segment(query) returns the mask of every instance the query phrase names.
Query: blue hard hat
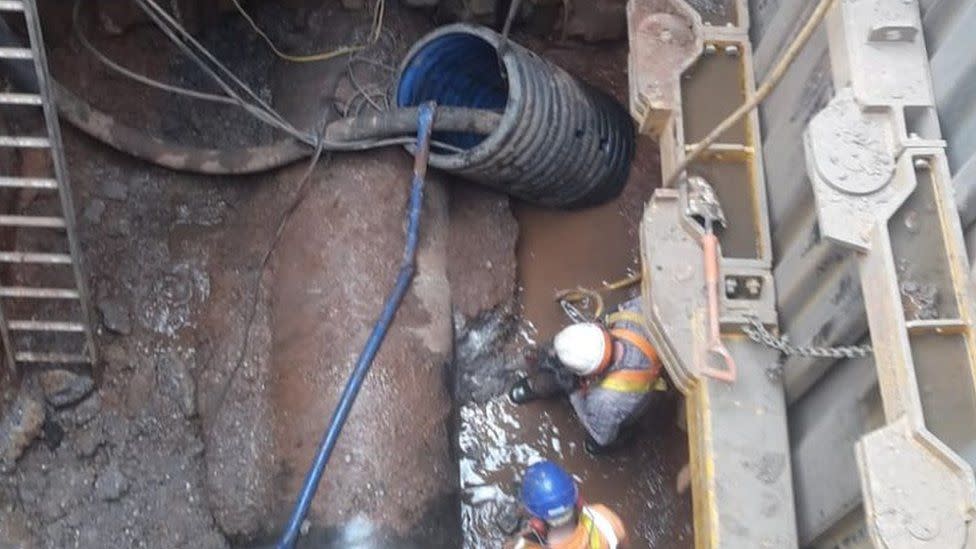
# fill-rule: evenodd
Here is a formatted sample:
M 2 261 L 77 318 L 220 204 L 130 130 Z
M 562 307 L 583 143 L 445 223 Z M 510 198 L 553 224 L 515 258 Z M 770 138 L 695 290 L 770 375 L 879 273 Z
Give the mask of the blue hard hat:
M 577 488 L 574 480 L 563 468 L 551 461 L 542 461 L 530 466 L 526 471 L 522 482 L 521 495 L 522 503 L 532 515 L 546 521 L 562 517 L 575 508 L 578 498 Z

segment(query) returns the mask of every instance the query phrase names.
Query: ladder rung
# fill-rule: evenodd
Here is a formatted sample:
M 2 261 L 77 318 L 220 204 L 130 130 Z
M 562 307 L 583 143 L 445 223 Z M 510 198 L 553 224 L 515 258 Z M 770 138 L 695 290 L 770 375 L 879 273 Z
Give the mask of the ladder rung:
M 0 226 L 30 227 L 37 228 L 65 228 L 65 219 L 58 217 L 30 216 L 16 215 L 0 215 Z
M 42 97 L 37 94 L 9 93 L 0 93 L 0 104 L 23 105 L 32 105 L 41 106 L 43 103 Z
M 0 287 L 0 297 L 13 298 L 57 299 L 80 299 L 80 294 L 76 289 L 61 288 L 23 287 Z
M 45 137 L 15 136 L 0 136 L 0 147 L 25 148 L 50 148 L 50 140 Z
M 25 263 L 48 264 L 70 265 L 72 262 L 71 256 L 67 254 L 49 253 L 39 253 L 23 252 L 8 251 L 4 252 L 0 252 L 0 263 Z
M 32 59 L 33 55 L 30 49 L 26 48 L 12 47 L 0 47 L 0 58 L 15 59 Z
M 43 189 L 55 189 L 58 187 L 57 180 L 48 178 L 32 178 L 10 177 L 0 177 L 0 188 L 20 188 Z
M 22 0 L 0 0 L 0 11 L 24 11 L 24 6 Z
M 23 320 L 10 320 L 7 327 L 12 331 L 60 332 L 73 332 L 80 333 L 85 332 L 85 324 L 75 322 L 53 321 Z
M 83 354 L 57 353 L 29 352 L 22 351 L 15 354 L 14 358 L 16 362 L 35 363 L 68 364 L 86 364 L 90 363 L 90 356 Z

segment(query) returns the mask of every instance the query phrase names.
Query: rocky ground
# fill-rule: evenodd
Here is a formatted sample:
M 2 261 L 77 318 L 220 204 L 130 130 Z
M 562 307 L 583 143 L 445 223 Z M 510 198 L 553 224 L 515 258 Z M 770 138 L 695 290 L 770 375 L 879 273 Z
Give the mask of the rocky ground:
M 323 158 L 304 187 L 298 184 L 304 164 L 271 173 L 233 178 L 196 176 L 159 169 L 115 152 L 66 126 L 65 141 L 98 324 L 99 364 L 93 377 L 55 372 L 24 376 L 22 385 L 4 384 L 5 413 L 0 424 L 0 547 L 226 547 L 262 543 L 281 525 L 346 376 L 392 282 L 403 241 L 403 215 L 411 158 L 399 149 Z M 633 474 L 642 475 L 620 501 L 657 516 L 644 540 L 675 530 L 687 540 L 688 501 L 675 496 L 672 479 L 683 462 L 683 440 L 667 410 L 649 425 L 649 444 L 632 458 L 589 466 L 577 447 L 555 448 L 551 431 L 562 428 L 567 446 L 578 437 L 565 410 L 513 412 L 497 397 L 512 378 L 524 346 L 518 255 L 519 224 L 506 197 L 432 173 L 427 196 L 418 275 L 362 393 L 323 482 L 305 537 L 307 546 L 347 544 L 356 540 L 386 547 L 453 547 L 479 533 L 486 522 L 471 523 L 472 511 L 490 521 L 490 506 L 459 508 L 458 457 L 474 445 L 486 455 L 506 445 L 574 460 L 597 494 L 608 497 Z M 54 77 L 126 122 L 190 144 L 263 144 L 274 136 L 229 108 L 198 105 L 145 89 L 105 71 L 82 51 L 61 19 L 48 32 Z M 351 95 L 347 59 L 301 67 L 278 62 L 236 16 L 215 27 L 203 27 L 201 37 L 290 118 L 308 127 Z M 292 2 L 255 13 L 276 39 L 290 45 L 349 43 L 368 22 L 364 14 L 326 3 L 295 12 Z M 120 34 L 98 19 L 91 21 L 98 46 L 131 68 L 186 85 L 203 82 L 150 28 L 137 25 Z M 582 57 L 569 45 L 547 53 L 599 85 L 625 93 L 624 50 L 591 46 Z M 425 13 L 400 10 L 393 5 L 380 57 L 391 62 L 431 23 Z M 621 225 L 625 238 L 658 172 L 652 144 L 644 143 L 637 178 L 624 202 L 607 211 L 628 221 Z M 512 460 L 496 463 L 498 491 L 482 491 L 478 503 L 501 503 L 526 454 L 511 454 Z M 472 432 L 471 409 L 476 402 L 478 419 L 490 413 L 502 431 Z M 385 74 L 361 68 L 364 80 L 381 82 Z M 508 417 L 521 413 L 521 425 L 505 427 Z M 518 212 L 525 227 L 534 214 Z

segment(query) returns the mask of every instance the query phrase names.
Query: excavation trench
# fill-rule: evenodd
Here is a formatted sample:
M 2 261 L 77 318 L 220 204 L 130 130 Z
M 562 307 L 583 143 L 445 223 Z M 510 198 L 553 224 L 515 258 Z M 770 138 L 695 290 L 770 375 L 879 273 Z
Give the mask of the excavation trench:
M 517 495 L 517 483 L 526 464 L 543 457 L 563 463 L 579 480 L 585 501 L 605 503 L 619 512 L 629 528 L 635 544 L 641 547 L 691 547 L 690 494 L 678 495 L 676 487 L 677 473 L 687 458 L 686 440 L 676 421 L 678 400 L 673 393 L 659 395 L 642 423 L 634 443 L 615 455 L 596 459 L 583 449 L 584 432 L 565 399 L 516 407 L 500 391 L 522 366 L 522 356 L 537 343 L 544 343 L 570 320 L 553 299 L 556 291 L 582 286 L 595 289 L 638 272 L 637 231 L 645 202 L 660 181 L 656 143 L 644 138 L 638 140 L 637 153 L 627 185 L 620 197 L 600 207 L 570 212 L 549 210 L 514 201 L 511 208 L 518 225 L 516 306 L 511 326 L 494 320 L 472 324 L 475 334 L 463 333 L 455 353 L 455 369 L 462 377 L 456 397 L 464 548 L 496 548 L 504 537 L 499 529 L 498 520 Z M 626 77 L 613 67 L 624 67 L 625 50 L 618 48 L 550 48 L 540 45 L 538 51 L 578 76 L 623 100 L 626 92 Z M 639 287 L 604 293 L 608 308 L 636 294 Z
M 130 325 L 120 330 L 102 311 L 98 342 L 105 358 L 98 372 L 98 413 L 82 422 L 72 408 L 52 416 L 67 428 L 59 449 L 35 445 L 19 463 L 16 476 L 0 478 L 0 494 L 35 493 L 16 502 L 39 547 L 78 546 L 221 547 L 267 542 L 281 527 L 354 360 L 395 276 L 403 241 L 403 217 L 411 160 L 400 148 L 336 156 L 320 164 L 304 189 L 295 186 L 303 166 L 232 180 L 164 171 L 111 151 L 69 129 L 65 139 L 98 311 L 124 310 Z M 636 272 L 637 229 L 644 203 L 660 180 L 656 143 L 640 137 L 627 185 L 619 197 L 600 207 L 570 212 L 538 209 L 435 171 L 430 175 L 416 279 L 350 417 L 312 508 L 303 546 L 496 548 L 503 537 L 496 518 L 511 502 L 523 468 L 540 457 L 559 460 L 579 479 L 585 500 L 607 504 L 622 515 L 638 547 L 691 547 L 690 495 L 676 493 L 677 473 L 687 459 L 686 439 L 676 424 L 677 397 L 661 393 L 646 417 L 634 444 L 613 457 L 592 458 L 583 449 L 583 431 L 564 400 L 514 407 L 504 394 L 534 342 L 543 342 L 569 321 L 553 300 L 555 289 L 597 287 Z M 67 86 L 128 123 L 189 144 L 250 145 L 271 142 L 274 137 L 235 110 L 174 99 L 119 80 L 77 51 L 66 33 L 49 33 L 53 74 Z M 297 124 L 310 127 L 341 98 L 355 97 L 345 59 L 300 67 L 276 61 L 241 22 L 230 20 L 201 31 L 205 43 Z M 626 49 L 621 46 L 562 46 L 529 42 L 529 48 L 621 101 L 626 97 Z M 311 36 L 319 44 L 353 43 L 364 18 L 331 5 L 311 8 L 300 16 L 268 3 L 255 14 L 274 36 Z M 95 35 L 93 41 L 112 55 L 155 76 L 201 86 L 201 76 L 180 62 L 151 29 L 138 27 L 121 36 Z M 431 27 L 424 17 L 390 3 L 397 39 L 370 55 L 395 66 L 411 42 Z M 94 486 L 110 467 L 132 481 L 110 500 L 100 496 Z M 391 76 L 358 65 L 359 85 Z M 288 219 L 266 267 L 262 263 L 285 211 Z M 630 295 L 624 290 L 607 296 L 610 305 Z M 33 160 L 27 155 L 16 160 L 28 171 Z

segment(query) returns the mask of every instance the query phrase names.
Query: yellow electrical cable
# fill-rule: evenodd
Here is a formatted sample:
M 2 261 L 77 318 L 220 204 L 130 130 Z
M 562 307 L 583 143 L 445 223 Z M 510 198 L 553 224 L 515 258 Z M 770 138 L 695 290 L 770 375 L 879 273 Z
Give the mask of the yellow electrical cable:
M 382 30 L 385 12 L 385 0 L 378 0 L 373 16 L 369 42 L 366 44 L 343 46 L 327 52 L 305 55 L 294 55 L 283 52 L 259 26 L 238 0 L 232 0 L 233 4 L 241 15 L 258 35 L 265 41 L 274 54 L 280 58 L 291 62 L 304 63 L 322 61 L 353 53 L 364 49 L 378 40 Z
M 605 289 L 609 291 L 616 291 L 633 285 L 639 283 L 642 279 L 642 274 L 638 273 L 611 283 L 605 284 Z

